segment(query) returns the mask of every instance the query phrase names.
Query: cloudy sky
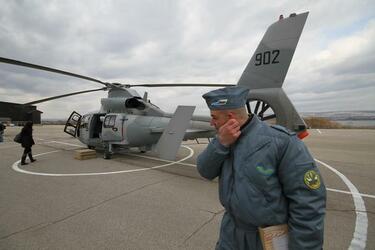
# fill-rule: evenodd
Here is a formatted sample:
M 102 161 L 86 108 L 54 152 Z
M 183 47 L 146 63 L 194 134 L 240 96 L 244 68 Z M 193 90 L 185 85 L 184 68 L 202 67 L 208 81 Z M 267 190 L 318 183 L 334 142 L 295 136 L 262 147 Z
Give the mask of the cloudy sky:
M 355 0 L 309 1 L 305 0 L 285 1 L 272 1 L 176 0 L 159 0 L 116 1 L 96 0 L 34 1 L 0 0 L 0 56 L 56 68 L 85 75 L 105 81 L 127 83 L 170 83 L 189 82 L 212 83 L 236 83 L 269 25 L 277 20 L 280 14 L 310 12 L 298 46 L 283 87 L 299 112 L 321 111 L 375 110 L 375 1 Z M 0 63 L 0 101 L 23 103 L 51 96 L 93 88 L 100 88 L 100 84 L 65 76 Z M 168 112 L 173 112 L 178 104 L 197 106 L 196 114 L 208 114 L 202 96 L 209 88 L 136 88 L 140 95 L 147 91 L 152 102 Z M 74 110 L 83 113 L 100 109 L 100 98 L 106 97 L 106 92 L 94 92 L 38 104 L 38 109 L 44 112 L 42 118 L 65 118 Z

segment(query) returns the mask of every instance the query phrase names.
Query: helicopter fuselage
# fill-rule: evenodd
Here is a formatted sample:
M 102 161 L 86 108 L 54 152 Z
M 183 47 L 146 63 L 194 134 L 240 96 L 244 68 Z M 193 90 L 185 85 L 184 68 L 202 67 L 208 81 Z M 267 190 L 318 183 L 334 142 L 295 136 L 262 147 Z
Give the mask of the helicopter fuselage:
M 102 113 L 91 113 L 83 115 L 77 128 L 76 135 L 79 140 L 91 148 L 103 148 L 107 145 L 110 144 L 115 147 L 122 148 L 128 148 L 137 147 L 144 151 L 150 150 L 159 140 L 162 134 L 169 123 L 171 118 L 170 117 L 150 116 L 143 116 L 124 113 Z M 206 118 L 197 117 L 197 118 L 190 121 L 188 130 L 184 136 L 184 140 L 213 137 L 216 134 L 214 128 L 209 124 L 208 117 Z

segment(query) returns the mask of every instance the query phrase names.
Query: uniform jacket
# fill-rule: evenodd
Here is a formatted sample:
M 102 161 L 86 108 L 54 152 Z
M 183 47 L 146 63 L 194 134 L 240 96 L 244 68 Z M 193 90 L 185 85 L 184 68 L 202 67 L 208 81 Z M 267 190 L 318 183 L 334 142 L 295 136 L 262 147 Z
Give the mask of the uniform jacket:
M 32 147 L 35 143 L 33 139 L 32 132 L 32 128 L 30 127 L 23 127 L 21 131 L 21 143 L 22 147 L 26 148 L 28 147 Z
M 321 249 L 323 245 L 323 236 L 326 194 L 325 187 L 315 163 L 303 142 L 293 133 L 280 126 L 272 127 L 253 116 L 250 122 L 241 131 L 241 135 L 231 147 L 223 147 L 216 138 L 212 140 L 204 151 L 198 156 L 197 163 L 198 170 L 202 176 L 211 180 L 219 176 L 219 195 L 221 204 L 225 207 L 226 211 L 223 218 L 217 249 L 263 249 L 256 228 L 287 223 L 289 232 L 289 249 Z

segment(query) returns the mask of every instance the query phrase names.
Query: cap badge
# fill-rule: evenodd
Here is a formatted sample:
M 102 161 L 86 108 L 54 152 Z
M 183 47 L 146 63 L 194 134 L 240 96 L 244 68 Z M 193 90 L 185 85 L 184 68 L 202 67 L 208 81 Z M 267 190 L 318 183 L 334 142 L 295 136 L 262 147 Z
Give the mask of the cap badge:
M 228 99 L 221 99 L 215 102 L 211 103 L 211 106 L 222 106 L 227 104 Z

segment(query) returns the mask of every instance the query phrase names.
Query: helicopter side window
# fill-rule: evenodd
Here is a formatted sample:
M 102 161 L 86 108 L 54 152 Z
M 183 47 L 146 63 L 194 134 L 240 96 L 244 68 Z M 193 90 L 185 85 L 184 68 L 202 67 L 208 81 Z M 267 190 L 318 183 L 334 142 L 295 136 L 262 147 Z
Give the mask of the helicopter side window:
M 88 127 L 88 121 L 90 117 L 88 116 L 83 116 L 83 117 L 80 124 L 80 128 L 82 129 L 86 128 L 87 131 Z
M 104 121 L 104 128 L 109 128 L 114 127 L 116 118 L 116 115 L 110 115 L 106 116 L 106 117 Z

